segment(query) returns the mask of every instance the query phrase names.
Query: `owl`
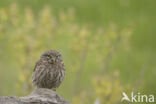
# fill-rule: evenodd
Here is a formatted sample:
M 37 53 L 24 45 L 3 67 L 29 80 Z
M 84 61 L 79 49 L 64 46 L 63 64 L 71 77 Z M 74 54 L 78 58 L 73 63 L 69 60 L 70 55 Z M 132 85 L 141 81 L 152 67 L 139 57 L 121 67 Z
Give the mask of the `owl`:
M 62 59 L 62 55 L 56 50 L 49 50 L 45 52 L 41 55 L 41 56 L 39 60 L 37 62 L 35 66 L 34 70 L 32 74 L 32 81 L 33 85 L 37 87 L 38 88 L 45 88 L 57 90 L 55 89 L 58 88 L 63 80 L 64 80 L 65 74 L 65 67 Z

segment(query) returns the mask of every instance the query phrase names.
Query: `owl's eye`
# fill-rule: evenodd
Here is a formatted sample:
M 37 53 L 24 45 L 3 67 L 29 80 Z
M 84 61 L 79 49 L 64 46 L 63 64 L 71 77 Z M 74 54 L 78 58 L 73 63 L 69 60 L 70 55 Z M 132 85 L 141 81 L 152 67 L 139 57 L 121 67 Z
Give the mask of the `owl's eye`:
M 50 58 L 52 57 L 48 56 L 46 57 Z
M 52 57 L 49 55 L 44 55 L 45 57 L 50 58 Z
M 60 58 L 61 56 L 62 55 L 57 55 L 56 58 Z

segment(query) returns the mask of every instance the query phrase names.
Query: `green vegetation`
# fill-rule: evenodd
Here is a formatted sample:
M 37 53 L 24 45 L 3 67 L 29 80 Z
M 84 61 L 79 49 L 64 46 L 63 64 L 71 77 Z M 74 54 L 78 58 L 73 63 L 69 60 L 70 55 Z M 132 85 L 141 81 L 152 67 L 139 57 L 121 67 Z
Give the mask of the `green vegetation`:
M 33 89 L 31 82 L 31 76 L 35 63 L 44 51 L 50 49 L 57 49 L 62 53 L 67 71 L 65 80 L 57 91 L 61 95 L 74 104 L 92 104 L 100 98 L 101 104 L 112 104 L 120 103 L 123 91 L 129 93 L 133 91 L 136 92 L 141 92 L 145 94 L 156 94 L 154 78 L 156 78 L 155 51 L 155 31 L 154 27 L 155 23 L 154 4 L 155 1 L 149 0 L 150 1 L 120 0 L 115 0 L 111 1 L 101 0 L 94 1 L 72 0 L 67 1 L 65 0 L 58 1 L 46 0 L 26 0 L 28 1 L 18 0 L 13 1 L 9 0 L 1 0 L 0 9 L 0 84 L 0 95 L 17 95 L 19 96 L 29 94 Z

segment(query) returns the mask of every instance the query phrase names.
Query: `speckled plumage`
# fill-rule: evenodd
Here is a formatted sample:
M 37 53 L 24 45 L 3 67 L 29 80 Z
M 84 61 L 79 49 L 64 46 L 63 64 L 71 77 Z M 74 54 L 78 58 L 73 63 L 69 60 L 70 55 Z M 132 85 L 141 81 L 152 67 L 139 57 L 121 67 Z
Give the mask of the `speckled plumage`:
M 45 52 L 41 55 L 41 56 L 34 69 L 34 71 L 32 75 L 32 81 L 33 85 L 37 87 L 38 88 L 43 88 L 54 89 L 59 87 L 64 78 L 65 74 L 65 69 L 61 54 L 58 51 L 54 50 L 49 50 Z

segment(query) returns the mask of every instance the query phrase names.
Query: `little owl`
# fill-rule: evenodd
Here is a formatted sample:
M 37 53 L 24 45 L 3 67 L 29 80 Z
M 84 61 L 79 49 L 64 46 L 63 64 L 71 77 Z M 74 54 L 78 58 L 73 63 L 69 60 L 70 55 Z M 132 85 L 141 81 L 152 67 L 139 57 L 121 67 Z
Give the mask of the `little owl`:
M 54 50 L 49 50 L 45 52 L 41 55 L 41 56 L 34 69 L 34 71 L 32 75 L 32 81 L 33 85 L 37 87 L 38 88 L 43 88 L 54 89 L 58 88 L 62 81 L 63 81 L 65 74 L 65 69 L 61 54 L 58 51 Z

